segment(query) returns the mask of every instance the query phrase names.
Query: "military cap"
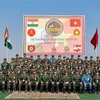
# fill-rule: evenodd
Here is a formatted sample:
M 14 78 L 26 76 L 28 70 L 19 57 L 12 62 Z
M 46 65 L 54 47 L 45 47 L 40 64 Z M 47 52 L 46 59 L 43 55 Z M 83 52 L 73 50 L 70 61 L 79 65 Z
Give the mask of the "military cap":
M 54 57 L 54 55 L 51 56 Z
M 85 58 L 88 58 L 86 55 Z
M 22 59 L 22 57 L 19 57 L 19 59 Z
M 64 55 L 63 58 L 66 58 Z
M 17 53 L 16 56 L 19 56 Z
M 60 57 L 61 57 L 61 55 L 57 56 Z
M 47 56 L 46 54 L 45 56 Z
M 40 57 L 40 55 L 37 55 L 37 57 Z
M 26 53 L 23 54 L 26 55 Z
M 7 60 L 5 57 L 4 60 Z
M 96 57 L 99 58 L 99 56 Z
M 93 58 L 93 56 L 90 56 L 90 58 Z
M 65 58 L 68 60 L 69 60 L 69 58 Z
M 33 57 L 33 55 L 29 56 L 32 57 Z
M 80 57 L 80 55 L 77 56 Z
M 11 58 L 11 60 L 14 60 L 14 58 Z
M 71 57 L 74 57 L 74 55 L 71 55 Z

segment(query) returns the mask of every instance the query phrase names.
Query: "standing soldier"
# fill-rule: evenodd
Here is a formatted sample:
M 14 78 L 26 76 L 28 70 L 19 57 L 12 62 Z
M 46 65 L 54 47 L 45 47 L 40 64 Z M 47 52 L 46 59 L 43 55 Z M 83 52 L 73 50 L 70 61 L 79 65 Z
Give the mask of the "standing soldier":
M 45 55 L 43 61 L 44 65 L 45 63 L 49 64 L 50 62 L 47 55 Z
M 56 86 L 56 91 L 58 94 L 59 90 L 59 83 L 60 79 L 59 81 L 59 76 L 58 76 L 56 71 L 54 71 L 54 76 L 53 74 L 51 81 L 52 85 L 52 89 L 51 89 L 53 93 L 55 89 Z
M 100 76 L 99 72 L 96 72 L 95 76 L 93 78 L 93 84 L 94 92 L 96 93 L 97 92 L 98 94 L 100 87 Z
M 0 70 L 0 84 L 2 88 L 2 91 L 5 91 L 5 86 L 6 78 L 5 73 L 4 75 L 1 69 Z
M 25 63 L 27 63 L 27 59 L 26 54 L 25 52 L 23 55 L 22 61 Z
M 77 58 L 78 63 L 79 64 L 77 65 L 82 64 L 82 58 L 81 60 L 80 55 L 78 55 L 78 60 Z
M 71 55 L 71 57 L 69 61 L 72 66 L 74 62 L 75 61 L 74 56 L 75 55 Z
M 72 84 L 73 82 L 73 92 L 75 93 L 76 92 L 76 88 L 79 87 L 80 89 L 80 94 L 82 91 L 83 86 L 82 81 L 82 77 L 80 76 L 78 71 L 77 70 L 73 77 Z
M 68 76 L 68 72 L 66 72 L 62 79 L 63 85 L 63 93 L 67 92 L 66 91 L 66 88 L 68 88 L 68 93 L 72 92 L 71 91 L 71 84 L 72 78 L 69 74 Z
M 30 91 L 32 91 L 32 86 L 35 86 L 35 91 L 38 91 L 39 80 L 39 76 L 35 73 L 37 72 L 35 71 L 34 70 L 30 76 L 30 80 L 29 85 Z
M 32 55 L 30 57 L 31 63 L 35 65 L 35 60 Z
M 67 57 L 63 56 L 63 62 L 62 60 L 64 66 L 66 63 L 66 58 Z
M 15 62 L 17 64 L 19 60 L 19 55 L 17 54 L 16 53 Z
M 83 61 L 85 66 L 86 67 L 89 63 L 88 58 L 89 57 L 85 56 L 85 60 Z
M 25 85 L 25 92 L 27 92 L 27 90 L 29 78 L 28 74 L 23 70 L 20 76 L 19 77 L 19 91 L 21 91 L 21 86 L 24 85 Z
M 44 71 L 44 73 L 40 80 L 41 86 L 40 87 L 40 91 L 43 92 L 43 86 L 46 86 L 46 92 L 48 92 L 48 87 L 49 81 L 49 77 L 46 71 Z
M 94 59 L 93 61 L 93 56 L 90 56 L 90 61 L 89 59 L 90 64 L 95 63 Z
M 10 72 L 10 74 L 7 80 L 7 91 L 10 92 L 10 88 L 11 84 L 12 86 L 13 91 L 16 91 L 16 85 L 18 81 L 18 80 L 17 76 L 13 70 Z
M 22 57 L 19 57 L 19 59 L 17 63 L 21 68 L 22 68 L 25 63 L 22 61 Z
M 57 60 L 56 61 L 56 65 L 58 65 L 61 61 L 62 63 L 62 60 L 61 55 L 59 55 Z
M 9 63 L 8 63 L 6 58 L 4 58 L 4 61 L 1 65 L 2 70 L 5 75 L 8 76 L 9 67 Z
M 28 74 L 29 72 L 29 68 L 27 64 L 24 64 L 23 68 L 21 69 L 24 71 Z
M 99 62 L 99 57 L 97 55 L 97 58 L 95 62 L 97 65 Z
M 11 58 L 11 61 L 9 65 L 10 65 L 9 68 L 10 66 L 9 70 L 14 70 L 15 68 L 16 63 L 14 62 L 14 58 Z

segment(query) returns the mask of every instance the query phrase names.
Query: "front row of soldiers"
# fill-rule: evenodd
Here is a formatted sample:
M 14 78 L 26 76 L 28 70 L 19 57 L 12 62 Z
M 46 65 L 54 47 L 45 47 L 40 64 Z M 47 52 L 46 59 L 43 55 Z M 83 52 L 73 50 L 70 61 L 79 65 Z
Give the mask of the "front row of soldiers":
M 77 87 L 79 87 L 79 91 L 80 93 L 85 92 L 86 92 L 86 91 L 89 86 L 89 92 L 91 93 L 93 88 L 93 92 L 98 93 L 100 86 L 100 77 L 98 72 L 96 72 L 96 74 L 93 78 L 92 80 L 91 74 L 90 76 L 87 70 L 86 73 L 83 75 L 81 77 L 77 70 L 74 75 L 73 76 L 73 77 L 68 74 L 68 72 L 65 72 L 65 73 L 61 79 L 55 70 L 52 76 L 49 76 L 47 72 L 45 70 L 43 74 L 43 76 L 42 74 L 39 78 L 39 75 L 35 72 L 37 71 L 33 71 L 30 75 L 23 70 L 21 74 L 19 76 L 13 71 L 12 70 L 10 74 L 7 78 L 5 75 L 2 71 L 1 69 L 0 71 L 0 82 L 2 89 L 2 91 L 5 91 L 5 85 L 7 85 L 7 91 L 10 91 L 11 85 L 14 92 L 15 90 L 16 92 L 16 87 L 18 83 L 18 91 L 21 91 L 21 88 L 23 84 L 25 87 L 25 92 L 27 92 L 29 87 L 29 91 L 33 91 L 33 86 L 35 87 L 34 91 L 38 91 L 43 92 L 44 88 L 45 85 L 46 91 L 47 93 L 49 89 L 48 89 L 50 86 L 50 91 L 53 92 L 59 92 L 60 90 L 59 86 L 61 85 L 59 84 L 62 84 L 62 88 L 61 91 L 65 93 L 66 92 L 70 93 L 71 91 L 75 92 L 77 91 Z M 40 83 L 40 88 L 39 86 Z

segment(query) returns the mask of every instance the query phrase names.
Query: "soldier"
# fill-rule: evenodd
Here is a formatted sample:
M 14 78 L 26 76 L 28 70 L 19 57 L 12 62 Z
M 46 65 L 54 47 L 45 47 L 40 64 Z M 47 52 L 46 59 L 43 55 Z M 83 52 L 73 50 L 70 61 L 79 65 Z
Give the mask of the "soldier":
M 40 80 L 41 86 L 40 87 L 40 91 L 43 92 L 43 86 L 46 86 L 46 92 L 48 92 L 48 85 L 50 80 L 48 75 L 46 71 L 44 71 L 44 73 Z
M 23 57 L 22 61 L 25 63 L 27 63 L 27 59 L 26 54 L 25 52 L 23 55 Z
M 15 63 L 17 64 L 19 60 L 19 54 L 16 54 Z
M 89 57 L 85 56 L 85 60 L 83 61 L 85 66 L 86 67 L 89 63 L 88 58 Z
M 51 83 L 52 83 L 52 87 L 51 91 L 54 92 L 56 86 L 56 91 L 58 94 L 59 90 L 59 83 L 60 79 L 59 81 L 59 76 L 58 76 L 56 71 L 54 71 L 54 75 L 52 76 Z
M 50 63 L 51 65 L 56 63 L 56 59 L 53 54 L 50 59 Z
M 29 71 L 29 68 L 27 64 L 24 64 L 23 68 L 21 69 L 24 70 L 28 75 Z
M 98 66 L 96 64 L 93 70 L 93 76 L 96 75 L 97 72 L 99 72 Z
M 9 67 L 9 63 L 8 63 L 6 58 L 4 58 L 4 61 L 1 65 L 2 70 L 5 75 L 8 76 Z
M 15 68 L 16 62 L 15 64 L 14 58 L 11 58 L 11 61 L 9 65 L 11 65 L 9 67 L 11 68 L 8 70 L 14 70 Z
M 29 81 L 29 77 L 27 73 L 23 70 L 20 76 L 19 77 L 19 91 L 21 91 L 21 86 L 24 85 L 25 85 L 25 92 L 27 92 L 28 83 Z
M 100 87 L 100 76 L 99 72 L 96 72 L 95 76 L 93 78 L 93 84 L 94 92 L 96 93 L 97 92 L 98 94 Z
M 71 91 L 71 85 L 72 77 L 68 75 L 68 72 L 66 72 L 62 79 L 63 85 L 63 92 L 64 94 L 66 92 L 66 88 L 68 88 L 68 93 L 72 92 Z
M 21 67 L 19 68 L 23 68 L 24 63 L 25 64 L 22 60 L 22 57 L 19 57 L 17 64 Z
M 79 70 L 78 69 L 79 63 L 78 65 L 78 60 L 74 60 L 74 62 L 72 66 L 75 71 Z
M 97 55 L 97 58 L 95 62 L 97 65 L 99 62 L 99 57 Z
M 30 91 L 32 91 L 32 86 L 35 86 L 35 92 L 38 91 L 39 80 L 39 76 L 36 74 L 36 70 L 35 72 L 34 70 L 30 76 L 30 80 L 29 85 Z
M 59 54 L 57 61 L 56 59 L 56 64 L 60 64 L 58 63 L 62 62 L 61 54 L 60 56 Z
M 76 88 L 79 87 L 80 89 L 80 94 L 82 91 L 83 86 L 82 81 L 82 77 L 80 76 L 78 71 L 76 71 L 76 72 L 73 76 L 73 81 L 72 79 L 73 87 L 73 92 L 75 93 L 76 92 Z
M 71 55 L 71 57 L 69 61 L 72 66 L 74 62 L 75 61 L 74 56 L 75 55 Z
M 7 91 L 10 92 L 10 86 L 12 85 L 13 92 L 14 91 L 16 91 L 16 85 L 18 81 L 18 78 L 14 71 L 12 70 L 10 73 L 10 74 L 7 80 Z
M 35 60 L 32 55 L 30 57 L 31 63 L 35 65 Z
M 49 64 L 50 62 L 47 55 L 45 55 L 43 61 L 44 65 L 45 63 Z
M 93 56 L 90 56 L 90 58 L 89 62 L 91 63 L 95 63 L 94 59 L 93 61 Z
M 67 57 L 63 56 L 63 62 L 62 60 L 64 66 L 66 63 L 66 58 Z
M 78 60 L 77 58 L 78 63 L 79 64 L 77 65 L 82 64 L 82 58 L 81 60 L 80 55 L 78 55 Z
M 39 68 L 40 68 L 40 67 L 42 64 L 42 58 L 41 60 L 40 55 L 37 55 L 37 59 L 35 61 L 36 67 Z
M 5 91 L 5 87 L 6 77 L 4 73 L 3 75 L 3 72 L 0 68 L 0 84 L 2 88 L 2 91 Z
M 31 59 L 28 59 L 27 65 L 30 70 L 33 64 L 31 63 Z
M 84 93 L 86 92 L 88 85 L 89 87 L 89 91 L 91 94 L 92 90 L 92 79 L 91 74 L 90 76 L 88 71 L 85 72 L 87 73 L 82 76 L 82 81 L 84 85 Z

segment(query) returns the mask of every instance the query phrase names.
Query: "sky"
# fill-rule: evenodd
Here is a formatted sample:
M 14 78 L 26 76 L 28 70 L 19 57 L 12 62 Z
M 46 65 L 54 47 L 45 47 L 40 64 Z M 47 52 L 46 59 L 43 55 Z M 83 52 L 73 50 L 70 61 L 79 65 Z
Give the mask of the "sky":
M 86 54 L 89 58 L 92 55 L 95 59 L 97 55 L 100 56 L 99 50 L 100 52 L 100 45 L 99 47 L 100 42 L 100 41 L 99 41 L 97 49 L 94 51 L 93 47 L 90 43 L 90 41 L 94 34 L 97 26 L 98 28 L 98 32 L 100 29 L 100 0 L 0 0 L 0 64 L 3 60 L 3 58 L 8 57 L 8 61 L 10 61 L 11 57 L 15 57 L 16 54 L 19 54 L 21 57 L 22 53 L 23 43 L 22 44 L 23 36 L 23 15 L 85 15 L 85 37 L 86 43 L 85 48 L 86 46 L 85 55 L 82 55 L 82 57 L 83 59 Z M 4 47 L 4 36 L 5 26 L 8 26 L 8 28 L 10 36 L 10 40 L 13 46 L 13 48 L 14 49 L 6 51 L 8 50 Z

